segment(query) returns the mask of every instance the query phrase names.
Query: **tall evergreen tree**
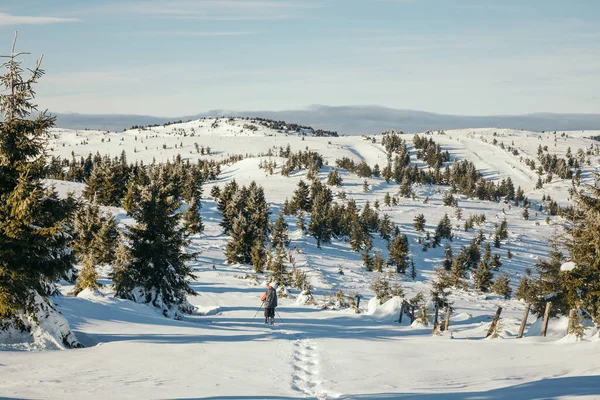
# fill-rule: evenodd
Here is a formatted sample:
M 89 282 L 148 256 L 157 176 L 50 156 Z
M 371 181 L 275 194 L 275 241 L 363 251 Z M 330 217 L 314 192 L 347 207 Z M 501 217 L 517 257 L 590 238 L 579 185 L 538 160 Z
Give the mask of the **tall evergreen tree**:
M 320 248 L 322 243 L 329 243 L 332 236 L 331 228 L 329 216 L 330 202 L 325 192 L 319 192 L 313 200 L 311 218 L 309 229 L 310 234 L 316 239 L 318 248 Z
M 137 223 L 128 229 L 127 238 L 130 243 L 131 261 L 115 270 L 114 279 L 117 296 L 138 302 L 151 304 L 161 309 L 164 315 L 173 318 L 180 318 L 182 314 L 192 312 L 193 308 L 187 300 L 187 295 L 197 294 L 189 285 L 189 279 L 193 277 L 191 268 L 185 263 L 195 255 L 184 253 L 183 248 L 188 243 L 185 237 L 185 228 L 179 226 L 181 216 L 177 211 L 181 205 L 180 200 L 172 196 L 173 185 L 162 168 L 154 168 L 150 171 L 150 180 L 149 184 L 139 188 L 139 197 L 134 200 L 134 207 L 129 213 Z
M 562 277 L 564 284 L 567 303 L 571 307 L 578 303 L 592 315 L 596 324 L 600 323 L 600 188 L 597 184 L 589 188 L 587 192 L 576 193 L 574 197 L 578 208 L 570 218 L 574 223 L 568 227 L 569 240 L 567 240 L 567 246 L 571 259 L 577 266 L 571 271 L 564 271 Z
M 35 94 L 33 86 L 43 74 L 40 59 L 28 78 L 23 76 L 24 71 L 18 58 L 23 53 L 15 53 L 14 46 L 11 55 L 3 65 L 7 72 L 0 77 L 0 83 L 7 91 L 0 95 L 0 110 L 5 118 L 0 125 L 0 330 L 11 329 L 30 332 L 33 325 L 39 326 L 42 320 L 55 316 L 62 318 L 49 301 L 45 301 L 43 297 L 51 293 L 53 280 L 72 269 L 73 257 L 68 248 L 70 237 L 67 221 L 74 209 L 73 199 L 61 200 L 53 189 L 46 187 L 42 181 L 45 173 L 44 146 L 48 131 L 54 124 L 54 118 L 42 113 L 35 119 L 27 119 L 37 106 L 32 103 Z M 79 343 L 68 328 L 57 332 L 58 339 L 67 347 L 80 347 Z

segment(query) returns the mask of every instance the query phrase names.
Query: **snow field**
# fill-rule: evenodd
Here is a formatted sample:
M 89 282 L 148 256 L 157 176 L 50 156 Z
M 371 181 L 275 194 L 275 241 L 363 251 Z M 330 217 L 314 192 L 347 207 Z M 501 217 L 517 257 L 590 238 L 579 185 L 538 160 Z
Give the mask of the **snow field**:
M 223 185 L 234 178 L 241 185 L 255 180 L 264 187 L 274 219 L 286 197 L 290 199 L 298 181 L 306 178 L 303 170 L 286 177 L 280 176 L 281 157 L 248 158 L 224 167 L 218 180 L 205 184 L 202 216 L 206 232 L 192 237 L 191 249 L 202 252 L 193 265 L 196 278 L 191 285 L 200 295 L 188 298 L 199 312 L 181 321 L 170 321 L 149 307 L 113 298 L 109 285 L 100 293 L 83 292 L 78 298 L 58 297 L 53 299 L 86 349 L 54 352 L 0 352 L 0 396 L 34 398 L 86 397 L 91 398 L 310 398 L 386 399 L 395 398 L 449 399 L 480 398 L 600 398 L 600 372 L 595 355 L 600 345 L 594 330 L 588 330 L 585 342 L 574 343 L 566 337 L 565 319 L 552 320 L 547 338 L 539 338 L 539 323 L 530 315 L 525 339 L 515 340 L 525 304 L 514 299 L 506 300 L 496 295 L 454 290 L 449 299 L 454 305 L 449 332 L 433 337 L 430 326 L 397 322 L 400 302 L 397 298 L 369 312 L 370 285 L 378 273 L 364 271 L 361 258 L 346 243 L 335 240 L 318 250 L 313 239 L 296 230 L 294 217 L 287 217 L 297 267 L 307 272 L 318 300 L 325 300 L 341 289 L 345 294 L 361 293 L 361 315 L 349 310 L 320 309 L 295 303 L 298 291 L 291 290 L 291 298 L 281 299 L 276 327 L 265 326 L 259 299 L 264 289 L 263 277 L 256 277 L 249 266 L 224 264 L 224 250 L 227 240 L 218 224 L 221 218 L 209 193 L 212 185 Z M 307 148 L 322 154 L 328 164 L 318 174 L 323 181 L 337 158 L 348 157 L 384 167 L 387 159 L 382 146 L 359 137 L 322 138 L 287 135 L 261 127 L 255 132 L 242 128 L 249 121 L 207 120 L 119 133 L 54 130 L 50 153 L 65 158 L 87 156 L 88 152 L 119 155 L 124 149 L 129 161 L 166 161 L 179 154 L 193 162 L 199 158 L 223 159 L 232 154 L 257 154 L 289 144 L 293 152 Z M 360 206 L 379 200 L 381 213 L 387 213 L 408 238 L 419 276 L 414 282 L 403 276 L 401 282 L 408 299 L 420 292 L 428 297 L 433 270 L 444 257 L 444 245 L 423 253 L 412 224 L 415 214 L 423 213 L 427 220 L 426 229 L 432 232 L 442 216 L 448 212 L 454 227 L 453 250 L 468 244 L 480 227 L 487 234 L 506 217 L 510 238 L 492 253 L 502 254 L 500 273 L 508 273 L 515 288 L 521 276 L 549 251 L 547 240 L 555 230 L 533 206 L 529 222 L 522 219 L 520 207 L 458 197 L 464 218 L 457 220 L 453 208 L 442 205 L 444 187 L 414 185 L 415 200 L 400 198 L 399 206 L 383 207 L 383 196 L 397 194 L 398 185 L 376 178 L 367 179 L 371 189 L 366 193 L 362 190 L 363 179 L 342 170 L 343 188 L 332 188 L 334 194 L 341 189 Z M 540 190 L 533 190 L 538 175 L 519 160 L 520 156 L 536 159 L 538 144 L 548 145 L 550 152 L 563 157 L 569 146 L 574 153 L 598 142 L 586 138 L 599 132 L 567 132 L 564 138 L 558 134 L 555 148 L 553 134 L 497 129 L 464 130 L 435 134 L 432 138 L 455 157 L 472 161 L 489 179 L 511 178 L 535 204 L 545 194 L 567 206 L 569 182 L 557 179 Z M 497 306 L 503 306 L 501 338 L 483 340 Z M 463 232 L 464 219 L 484 213 L 488 222 L 472 231 Z M 83 184 L 53 181 L 59 193 L 81 193 Z M 583 165 L 584 182 L 593 182 L 592 172 L 600 165 L 597 156 L 591 156 L 591 165 Z M 257 166 L 261 160 L 277 160 L 278 167 L 271 176 Z M 107 208 L 122 225 L 132 222 L 121 208 Z M 494 138 L 519 149 L 519 157 L 491 143 Z M 195 153 L 194 143 L 212 148 L 210 157 Z M 385 250 L 385 242 L 375 235 L 373 247 Z M 109 284 L 108 271 L 100 271 L 102 284 Z M 411 149 L 413 135 L 404 135 Z M 514 255 L 511 261 L 505 255 L 509 248 Z M 65 294 L 71 287 L 63 284 Z

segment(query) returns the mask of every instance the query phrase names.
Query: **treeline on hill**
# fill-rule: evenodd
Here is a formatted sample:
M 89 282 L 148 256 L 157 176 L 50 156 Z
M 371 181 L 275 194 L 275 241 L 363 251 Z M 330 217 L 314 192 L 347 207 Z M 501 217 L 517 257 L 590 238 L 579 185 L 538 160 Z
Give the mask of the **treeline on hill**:
M 311 126 L 302 125 L 298 124 L 258 117 L 223 117 L 225 116 L 215 118 L 215 123 L 218 125 L 220 118 L 231 122 L 238 119 L 250 122 L 244 125 L 244 129 L 256 131 L 258 129 L 251 124 L 261 125 L 270 129 L 281 131 L 286 133 L 291 132 L 297 132 L 302 135 L 306 135 L 308 133 L 316 137 L 338 137 L 338 133 L 334 131 L 316 129 Z M 161 126 L 166 127 L 175 124 L 180 124 L 186 122 L 190 122 L 193 120 L 182 121 L 184 120 L 180 120 L 159 124 L 151 124 L 146 126 L 138 125 L 133 125 L 130 129 L 144 130 Z M 199 120 L 205 120 L 208 118 L 204 117 Z
M 125 150 L 119 157 L 101 156 L 98 152 L 94 157 L 91 153 L 85 158 L 81 157 L 78 161 L 73 154 L 71 161 L 57 157 L 51 157 L 46 173 L 47 178 L 77 182 L 86 182 L 84 196 L 87 200 L 94 201 L 101 205 L 114 206 L 120 206 L 130 182 L 147 168 L 142 161 L 132 164 L 128 164 Z M 174 184 L 195 179 L 201 182 L 213 180 L 220 174 L 221 165 L 235 160 L 231 159 L 220 161 L 199 159 L 196 164 L 191 164 L 189 160 L 183 161 L 179 155 L 174 158 L 173 162 L 167 162 L 165 166 Z
M 275 130 L 287 132 L 298 132 L 305 135 L 308 131 L 312 136 L 321 137 L 338 137 L 338 133 L 334 131 L 323 130 L 321 129 L 316 129 L 310 126 L 301 125 L 293 123 L 288 123 L 284 121 L 279 121 L 263 118 L 257 117 L 252 118 L 244 118 L 251 120 L 251 122 L 257 123 L 268 128 Z
M 361 177 L 383 177 L 388 183 L 393 181 L 401 185 L 400 194 L 405 197 L 410 197 L 412 193 L 412 185 L 416 183 L 421 184 L 432 184 L 448 186 L 452 186 L 452 192 L 484 200 L 498 201 L 502 200 L 514 201 L 516 205 L 525 200 L 523 188 L 515 188 L 510 177 L 503 179 L 498 183 L 486 180 L 471 161 L 465 160 L 452 162 L 448 151 L 444 151 L 430 138 L 414 135 L 413 139 L 414 147 L 417 151 L 417 158 L 427 164 L 428 168 L 421 168 L 415 163 L 411 163 L 406 141 L 396 131 L 383 133 L 382 143 L 387 153 L 387 164 L 382 170 L 378 164 L 371 168 L 364 160 L 357 164 L 351 159 L 347 157 L 336 160 L 336 166 L 357 174 Z

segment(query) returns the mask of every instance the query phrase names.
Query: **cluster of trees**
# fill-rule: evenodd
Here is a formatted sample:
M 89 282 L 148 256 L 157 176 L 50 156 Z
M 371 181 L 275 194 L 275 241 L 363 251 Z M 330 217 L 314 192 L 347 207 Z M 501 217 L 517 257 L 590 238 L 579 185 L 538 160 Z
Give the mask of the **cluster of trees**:
M 321 129 L 316 129 L 310 126 L 306 126 L 293 123 L 288 123 L 284 121 L 278 121 L 264 118 L 260 118 L 256 117 L 251 119 L 251 122 L 256 123 L 271 129 L 280 131 L 291 132 L 296 132 L 304 134 L 308 132 L 309 133 L 314 136 L 319 137 L 327 136 L 332 137 L 338 137 L 338 133 L 334 131 L 323 130 Z
M 52 304 L 39 299 L 54 292 L 53 283 L 58 278 L 73 278 L 73 265 L 78 262 L 84 266 L 76 281 L 74 295 L 83 289 L 98 289 L 96 266 L 105 264 L 114 266 L 112 277 L 117 296 L 151 304 L 162 309 L 165 315 L 176 318 L 193 310 L 187 301 L 187 295 L 195 293 L 189 285 L 191 271 L 186 262 L 195 255 L 184 252 L 188 235 L 203 230 L 199 212 L 204 168 L 179 162 L 156 165 L 128 165 L 124 154 L 119 158 L 93 157 L 66 165 L 70 179 L 86 181 L 86 202 L 78 203 L 70 197 L 61 200 L 53 190 L 44 186 L 41 180 L 49 175 L 44 153 L 44 140 L 55 119 L 42 114 L 34 120 L 25 119 L 34 110 L 32 85 L 42 74 L 38 64 L 30 80 L 23 80 L 19 62 L 12 59 L 5 65 L 9 71 L 4 82 L 9 94 L 0 97 L 4 120 L 0 127 L 0 276 L 0 327 L 28 330 L 32 320 L 37 321 L 42 310 L 47 316 Z M 119 230 L 113 216 L 100 212 L 99 204 L 121 205 L 136 222 L 123 232 Z M 77 346 L 77 342 L 67 334 L 62 339 L 66 345 Z M 188 208 L 182 207 L 185 199 Z
M 324 243 L 328 243 L 334 238 L 348 241 L 353 251 L 362 253 L 363 261 L 366 269 L 381 271 L 385 265 L 394 266 L 398 272 L 405 273 L 409 266 L 409 248 L 407 239 L 392 222 L 389 216 L 385 213 L 381 218 L 375 208 L 368 201 L 361 210 L 353 199 L 349 199 L 346 204 L 333 202 L 333 195 L 330 189 L 317 180 L 313 181 L 310 186 L 301 179 L 290 201 L 286 200 L 282 210 L 287 215 L 296 215 L 298 220 L 298 226 L 315 238 L 318 248 Z M 388 243 L 388 260 L 384 259 L 380 251 L 373 252 L 373 237 L 376 234 Z M 310 215 L 310 220 L 308 226 L 304 223 L 304 215 Z
M 352 173 L 356 173 L 360 177 L 364 178 L 379 177 L 381 173 L 379 165 L 376 163 L 372 169 L 364 160 L 356 164 L 353 160 L 348 157 L 344 157 L 336 160 L 336 165 L 338 168 L 342 168 Z
M 248 187 L 239 185 L 233 180 L 224 186 L 223 190 L 216 196 L 218 209 L 222 215 L 221 225 L 226 233 L 232 238 L 227 245 L 225 257 L 229 263 L 251 263 L 260 271 L 266 259 L 266 241 L 270 232 L 269 221 L 270 210 L 264 195 L 264 189 L 252 181 Z
M 50 178 L 87 183 L 84 192 L 84 196 L 87 200 L 96 202 L 101 205 L 114 206 L 120 206 L 126 194 L 128 185 L 139 177 L 147 168 L 143 163 L 128 164 L 126 154 L 124 150 L 119 157 L 101 156 L 98 152 L 93 157 L 91 153 L 86 157 L 78 160 L 73 156 L 70 162 L 56 158 L 52 159 L 46 176 Z M 174 183 L 182 191 L 184 185 L 191 185 L 190 180 L 199 181 L 215 180 L 220 171 L 221 163 L 210 160 L 198 160 L 198 164 L 192 164 L 188 161 L 183 161 L 178 155 L 172 162 L 167 162 L 164 167 Z
M 450 161 L 450 155 L 448 151 L 442 151 L 440 145 L 435 143 L 431 137 L 429 139 L 415 135 L 413 139 L 414 146 L 417 150 L 417 157 L 427 163 L 432 168 L 439 168 L 447 162 Z
M 492 254 L 490 243 L 485 243 L 483 255 L 480 250 L 485 239 L 482 234 L 472 240 L 468 247 L 463 246 L 455 257 L 450 246 L 446 246 L 444 259 L 441 266 L 435 268 L 435 277 L 432 283 L 432 293 L 434 300 L 443 305 L 447 305 L 446 298 L 449 293 L 448 289 L 453 288 L 468 290 L 469 286 L 467 276 L 470 270 L 473 280 L 473 289 L 486 293 L 490 291 L 508 298 L 511 296 L 510 278 L 506 274 L 498 275 L 494 281 L 494 271 L 498 271 L 502 265 L 500 254 Z
M 539 316 L 543 315 L 546 301 L 552 301 L 551 315 L 561 314 L 568 315 L 570 310 L 575 309 L 583 310 L 583 314 L 589 316 L 596 324 L 600 323 L 600 256 L 600 189 L 596 186 L 591 186 L 588 190 L 575 193 L 575 200 L 578 209 L 570 209 L 564 217 L 571 222 L 566 228 L 565 233 L 561 235 L 557 234 L 551 241 L 551 251 L 549 259 L 539 260 L 535 267 L 538 276 L 533 277 L 530 270 L 521 280 L 516 295 L 531 304 L 534 312 Z M 561 266 L 568 260 L 574 263 L 574 267 L 562 271 Z
M 282 164 L 281 173 L 284 176 L 289 176 L 293 172 L 297 170 L 304 169 L 310 170 L 317 172 L 323 167 L 324 163 L 323 157 L 319 153 L 309 150 L 299 151 L 295 153 L 289 152 L 286 161 Z

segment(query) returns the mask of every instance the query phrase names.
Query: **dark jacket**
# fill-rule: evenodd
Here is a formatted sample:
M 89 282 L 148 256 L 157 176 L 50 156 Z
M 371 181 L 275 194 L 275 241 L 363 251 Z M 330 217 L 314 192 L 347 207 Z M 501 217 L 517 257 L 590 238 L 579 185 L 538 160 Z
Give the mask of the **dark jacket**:
M 267 308 L 273 308 L 277 307 L 277 297 L 276 290 L 271 286 L 269 286 L 266 292 L 262 297 L 261 300 L 264 301 L 264 307 Z

